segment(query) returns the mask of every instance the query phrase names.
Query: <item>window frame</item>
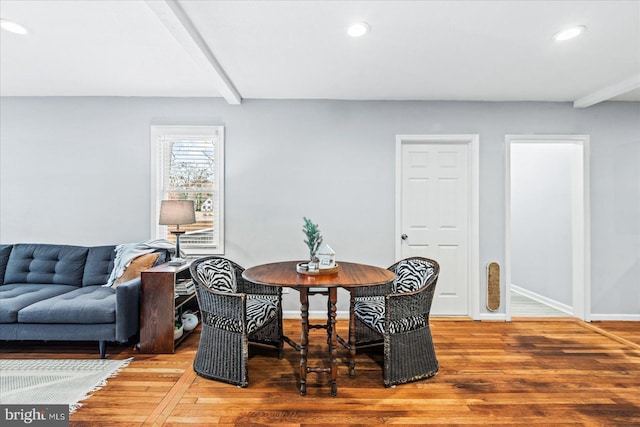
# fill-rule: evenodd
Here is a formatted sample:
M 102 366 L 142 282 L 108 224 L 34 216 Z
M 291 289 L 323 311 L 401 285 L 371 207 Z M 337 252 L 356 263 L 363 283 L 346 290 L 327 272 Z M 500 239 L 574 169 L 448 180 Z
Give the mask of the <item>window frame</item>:
M 165 174 L 165 168 L 162 155 L 162 140 L 180 137 L 197 137 L 214 138 L 214 156 L 215 160 L 213 193 L 215 198 L 214 205 L 218 207 L 214 211 L 213 223 L 218 236 L 217 243 L 209 245 L 200 245 L 194 246 L 181 242 L 181 251 L 188 256 L 211 255 L 223 255 L 225 243 L 224 224 L 224 142 L 225 138 L 224 131 L 224 126 L 157 125 L 151 125 L 150 133 L 150 233 L 151 239 L 160 239 L 165 238 L 160 231 L 162 226 L 158 226 L 160 202 L 165 199 L 168 192 L 162 187 Z

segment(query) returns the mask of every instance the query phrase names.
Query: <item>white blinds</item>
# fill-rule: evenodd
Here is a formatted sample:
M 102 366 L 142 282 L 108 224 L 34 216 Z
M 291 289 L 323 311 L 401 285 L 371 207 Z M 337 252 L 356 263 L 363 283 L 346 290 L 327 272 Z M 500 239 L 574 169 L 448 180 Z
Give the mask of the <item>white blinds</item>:
M 152 132 L 154 136 L 155 166 L 154 170 L 155 194 L 153 206 L 159 205 L 160 200 L 184 199 L 193 200 L 196 208 L 197 224 L 184 226 L 186 233 L 181 239 L 181 245 L 185 251 L 195 253 L 222 253 L 223 247 L 223 181 L 224 177 L 223 158 L 223 142 L 224 128 L 220 126 L 152 126 Z M 166 227 L 157 226 L 157 238 L 173 239 Z M 206 250 L 189 251 L 190 247 Z

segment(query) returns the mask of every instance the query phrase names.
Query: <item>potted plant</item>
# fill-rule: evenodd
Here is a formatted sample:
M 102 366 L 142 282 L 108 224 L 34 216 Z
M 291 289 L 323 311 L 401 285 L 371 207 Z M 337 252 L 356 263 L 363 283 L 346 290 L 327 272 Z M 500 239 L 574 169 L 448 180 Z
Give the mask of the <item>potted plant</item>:
M 316 270 L 318 263 L 316 254 L 321 244 L 323 239 L 317 224 L 315 224 L 309 219 L 303 216 L 304 223 L 303 232 L 305 233 L 306 239 L 303 241 L 307 244 L 309 251 L 309 264 L 308 266 L 309 270 Z

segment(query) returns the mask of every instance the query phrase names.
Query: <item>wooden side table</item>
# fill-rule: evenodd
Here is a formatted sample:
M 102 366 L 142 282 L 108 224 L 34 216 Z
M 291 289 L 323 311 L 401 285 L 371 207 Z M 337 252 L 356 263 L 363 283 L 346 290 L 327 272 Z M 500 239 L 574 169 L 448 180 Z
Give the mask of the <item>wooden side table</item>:
M 174 266 L 165 263 L 141 272 L 140 343 L 140 353 L 174 353 L 176 346 L 186 338 L 191 332 L 185 331 L 180 339 L 174 340 L 175 311 L 183 307 L 197 307 L 196 293 L 175 298 L 175 285 L 178 280 L 191 278 L 189 270 L 190 263 Z

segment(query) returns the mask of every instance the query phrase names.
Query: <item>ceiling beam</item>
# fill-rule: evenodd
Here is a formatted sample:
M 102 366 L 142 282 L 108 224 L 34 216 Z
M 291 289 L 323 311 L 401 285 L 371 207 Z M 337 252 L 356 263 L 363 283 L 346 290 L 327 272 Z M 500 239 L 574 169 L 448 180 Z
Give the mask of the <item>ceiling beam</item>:
M 181 45 L 194 59 L 198 64 L 211 71 L 212 79 L 216 88 L 229 104 L 241 104 L 242 98 L 232 82 L 227 75 L 207 44 L 181 6 L 175 0 L 145 0 L 148 7 L 158 16 L 160 20 Z
M 630 78 L 609 86 L 602 88 L 576 100 L 573 103 L 574 108 L 585 108 L 610 99 L 623 94 L 640 88 L 640 73 Z

